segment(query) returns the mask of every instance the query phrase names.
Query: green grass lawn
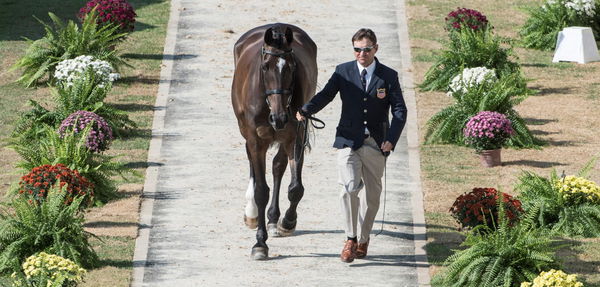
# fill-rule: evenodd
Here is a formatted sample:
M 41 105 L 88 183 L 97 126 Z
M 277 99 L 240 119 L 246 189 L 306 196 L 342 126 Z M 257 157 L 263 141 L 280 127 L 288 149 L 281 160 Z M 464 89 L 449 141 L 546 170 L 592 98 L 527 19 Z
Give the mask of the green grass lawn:
M 431 266 L 430 274 L 434 274 L 443 269 L 442 262 L 457 249 L 465 248 L 460 246 L 465 237 L 458 229 L 458 225 L 450 215 L 449 209 L 457 196 L 476 187 L 494 187 L 503 192 L 515 195 L 513 187 L 519 174 L 525 169 L 546 176 L 554 169 L 572 174 L 581 168 L 600 148 L 596 139 L 600 134 L 595 126 L 599 123 L 593 115 L 599 103 L 599 87 L 597 80 L 600 76 L 600 62 L 583 65 L 572 63 L 551 63 L 553 52 L 523 49 L 516 45 L 513 60 L 521 64 L 525 77 L 531 80 L 527 85 L 539 93 L 526 100 L 516 108 L 534 134 L 549 143 L 540 150 L 502 150 L 503 167 L 488 169 L 480 167 L 479 160 L 472 149 L 447 145 L 421 145 L 421 167 L 426 214 L 428 241 L 426 248 Z M 448 39 L 444 26 L 444 17 L 458 6 L 477 10 L 486 15 L 497 34 L 511 39 L 517 44 L 517 32 L 528 16 L 522 8 L 531 5 L 538 5 L 539 1 L 523 0 L 491 1 L 487 0 L 407 0 L 409 29 L 415 77 L 415 84 L 419 84 Z M 566 245 L 558 254 L 566 273 L 576 273 L 587 286 L 600 286 L 600 239 L 588 239 L 562 240 Z M 421 138 L 424 134 L 426 121 L 435 113 L 453 101 L 442 92 L 422 92 L 417 90 L 418 122 Z M 597 165 L 592 172 L 592 180 L 600 182 L 600 170 Z
M 115 141 L 108 152 L 112 155 L 118 155 L 120 160 L 127 163 L 142 175 L 145 171 L 147 155 L 151 133 L 153 107 L 158 87 L 164 42 L 170 7 L 169 0 L 130 0 L 137 14 L 134 33 L 117 47 L 117 51 L 132 67 L 125 67 L 121 72 L 121 80 L 117 81 L 107 99 L 108 102 L 129 113 L 130 117 L 137 123 L 138 128 L 122 138 Z M 48 12 L 52 12 L 65 21 L 69 19 L 76 20 L 76 14 L 86 1 L 60 0 L 1 0 L 0 5 L 0 71 L 0 140 L 4 143 L 20 113 L 30 108 L 27 104 L 29 99 L 34 99 L 46 106 L 52 106 L 49 88 L 43 84 L 29 90 L 13 83 L 20 76 L 19 71 L 7 71 L 22 54 L 28 46 L 23 36 L 34 40 L 40 38 L 44 32 L 42 26 L 33 16 L 49 23 Z M 103 235 L 91 241 L 101 260 L 101 266 L 88 272 L 84 286 L 130 286 L 133 253 L 135 242 L 135 231 L 120 236 L 117 231 L 115 236 Z M 18 182 L 21 172 L 14 169 L 14 163 L 20 158 L 3 144 L 0 150 L 0 194 L 6 193 L 10 185 Z M 143 181 L 143 177 L 130 177 L 125 180 L 116 178 L 117 182 L 132 185 L 134 192 L 123 192 L 123 198 L 116 204 L 130 204 L 124 209 L 137 210 Z M 90 212 L 102 214 L 104 209 L 114 208 L 109 206 L 94 209 Z M 110 220 L 117 222 L 122 221 L 118 215 Z M 131 222 L 134 227 L 138 222 Z M 134 196 L 138 200 L 130 200 Z M 0 281 L 0 285 L 6 282 Z

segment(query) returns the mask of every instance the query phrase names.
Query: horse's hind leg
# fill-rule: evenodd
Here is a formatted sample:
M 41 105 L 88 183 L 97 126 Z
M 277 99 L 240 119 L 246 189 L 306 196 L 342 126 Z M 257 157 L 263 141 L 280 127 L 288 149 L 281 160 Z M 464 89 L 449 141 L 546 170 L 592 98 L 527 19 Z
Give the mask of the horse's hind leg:
M 298 205 L 304 194 L 304 189 L 301 178 L 303 159 L 303 152 L 300 150 L 304 148 L 300 140 L 299 136 L 288 150 L 288 159 L 290 163 L 291 177 L 291 181 L 288 190 L 288 200 L 290 201 L 290 205 L 285 215 L 278 223 L 279 236 L 290 236 L 295 230 L 297 222 L 297 214 L 296 210 Z
M 279 219 L 280 215 L 279 200 L 279 195 L 281 183 L 282 178 L 285 172 L 287 165 L 287 156 L 285 152 L 285 148 L 281 144 L 277 153 L 273 159 L 273 181 L 274 179 L 273 192 L 270 207 L 267 214 L 268 218 L 267 230 L 270 236 L 276 237 L 280 235 L 277 231 L 277 223 Z
M 252 162 L 248 148 L 246 144 L 246 150 L 249 162 L 250 171 L 249 182 L 246 192 L 245 197 L 247 201 L 244 212 L 244 223 L 251 229 L 256 229 L 257 225 L 258 209 L 254 197 L 255 187 L 254 170 L 253 172 Z

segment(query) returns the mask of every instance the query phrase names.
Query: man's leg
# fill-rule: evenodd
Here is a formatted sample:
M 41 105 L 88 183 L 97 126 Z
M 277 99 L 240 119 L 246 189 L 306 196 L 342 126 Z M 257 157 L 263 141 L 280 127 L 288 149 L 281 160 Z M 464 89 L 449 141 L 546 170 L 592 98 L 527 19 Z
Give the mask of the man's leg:
M 358 243 L 367 243 L 373 226 L 374 221 L 378 211 L 380 203 L 380 196 L 382 189 L 382 184 L 381 179 L 383 175 L 385 164 L 385 158 L 378 148 L 376 143 L 373 138 L 367 138 L 362 148 L 358 150 L 362 163 L 362 177 L 365 183 L 365 190 L 364 195 L 361 196 L 360 201 L 359 226 L 360 232 L 358 239 Z
M 346 148 L 338 150 L 338 166 L 339 182 L 342 186 L 340 197 L 341 208 L 344 222 L 345 233 L 348 238 L 356 238 L 357 234 L 357 223 L 359 204 L 358 192 L 362 189 L 363 185 L 361 178 L 362 170 L 362 163 L 359 156 L 350 148 Z M 345 262 L 353 262 L 355 255 L 357 243 L 351 240 L 347 240 L 342 251 L 341 260 Z
M 362 169 L 362 163 L 358 155 L 350 148 L 346 148 L 338 150 L 338 183 L 343 186 L 340 195 L 340 200 L 344 223 L 345 232 L 348 237 L 357 237 L 357 222 L 359 206 L 359 202 L 358 193 L 364 185 L 361 179 Z

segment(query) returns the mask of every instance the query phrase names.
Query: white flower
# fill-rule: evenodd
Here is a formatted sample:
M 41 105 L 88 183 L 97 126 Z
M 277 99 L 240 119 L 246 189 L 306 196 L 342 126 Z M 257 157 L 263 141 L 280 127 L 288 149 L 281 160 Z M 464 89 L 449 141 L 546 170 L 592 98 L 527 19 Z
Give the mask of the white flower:
M 497 80 L 494 70 L 483 67 L 476 67 L 474 68 L 466 68 L 458 75 L 453 78 L 450 83 L 447 95 L 451 97 L 453 93 L 458 91 L 467 92 L 471 88 L 475 86 L 480 85 L 485 82 L 489 83 L 493 82 Z
M 589 17 L 593 17 L 595 14 L 595 1 L 593 0 L 568 0 L 563 4 L 568 8 L 574 10 L 577 14 L 582 15 L 586 15 Z
M 595 0 L 547 0 L 546 4 L 541 7 L 546 10 L 546 5 L 550 6 L 555 4 L 564 5 L 568 9 L 575 11 L 578 15 L 590 17 L 594 17 L 596 13 Z
M 106 83 L 111 82 L 119 78 L 119 74 L 114 72 L 112 66 L 106 61 L 94 59 L 92 56 L 83 55 L 72 59 L 63 60 L 57 64 L 56 70 L 54 75 L 57 80 L 67 86 L 72 86 L 74 81 L 86 76 L 86 72 L 89 70 L 96 75 L 96 79 L 100 87 L 103 87 Z

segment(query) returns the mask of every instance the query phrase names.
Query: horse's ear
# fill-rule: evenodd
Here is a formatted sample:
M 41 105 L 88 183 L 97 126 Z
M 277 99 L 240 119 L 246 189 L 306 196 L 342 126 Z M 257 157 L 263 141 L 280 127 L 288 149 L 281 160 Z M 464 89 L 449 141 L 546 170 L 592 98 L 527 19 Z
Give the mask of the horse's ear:
M 272 28 L 268 28 L 265 32 L 264 37 L 264 41 L 268 46 L 272 46 L 273 42 L 273 35 Z
M 291 45 L 293 41 L 293 32 L 291 28 L 287 27 L 286 28 L 285 35 L 287 43 L 289 44 L 287 45 Z

